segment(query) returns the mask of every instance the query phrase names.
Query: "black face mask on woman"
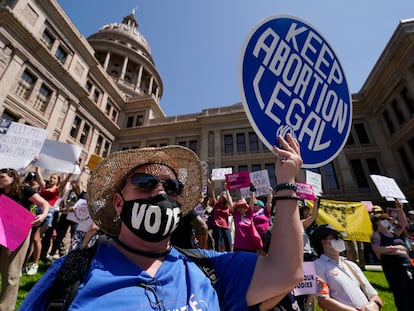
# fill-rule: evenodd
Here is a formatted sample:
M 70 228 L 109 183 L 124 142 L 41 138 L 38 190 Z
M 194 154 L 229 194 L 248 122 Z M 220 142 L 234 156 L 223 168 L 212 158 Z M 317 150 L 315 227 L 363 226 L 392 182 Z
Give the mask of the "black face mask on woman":
M 165 194 L 161 194 L 149 199 L 140 199 L 125 201 L 120 215 L 121 220 L 135 235 L 144 240 L 150 242 L 158 242 L 168 237 L 176 228 L 182 216 L 181 205 L 177 202 L 169 197 Z

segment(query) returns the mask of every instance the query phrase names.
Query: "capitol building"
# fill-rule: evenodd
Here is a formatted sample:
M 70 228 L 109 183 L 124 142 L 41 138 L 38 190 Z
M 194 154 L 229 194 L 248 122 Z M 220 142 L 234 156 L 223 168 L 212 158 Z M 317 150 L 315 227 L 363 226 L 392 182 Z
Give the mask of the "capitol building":
M 86 39 L 55 0 L 0 0 L 0 117 L 47 130 L 47 139 L 78 145 L 82 147 L 81 157 L 86 164 L 92 155 L 103 157 L 114 151 L 150 146 L 183 145 L 197 153 L 207 169 L 231 167 L 233 172 L 267 170 L 272 184 L 276 184 L 274 172 L 274 155 L 263 145 L 250 125 L 241 103 L 217 108 L 205 109 L 197 113 L 172 116 L 167 116 L 160 106 L 163 90 L 163 82 L 151 54 L 150 44 L 139 30 L 137 17 L 132 13 L 99 29 Z M 372 70 L 358 93 L 352 94 L 353 116 L 352 128 L 346 146 L 333 161 L 313 171 L 321 174 L 324 196 L 329 199 L 351 201 L 371 201 L 375 204 L 385 204 L 369 175 L 376 174 L 394 178 L 410 202 L 414 199 L 414 151 L 414 19 L 396 21 L 396 28 Z

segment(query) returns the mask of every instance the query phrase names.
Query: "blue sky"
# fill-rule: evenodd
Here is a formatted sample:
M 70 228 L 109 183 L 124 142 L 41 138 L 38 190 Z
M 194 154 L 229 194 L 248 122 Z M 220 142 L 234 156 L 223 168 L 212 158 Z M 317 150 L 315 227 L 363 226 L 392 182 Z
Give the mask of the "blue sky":
M 322 0 L 286 0 L 282 1 L 270 0 L 129 0 L 57 0 L 82 34 L 86 37 L 98 31 L 100 27 L 108 23 L 119 22 L 135 8 L 140 31 L 149 43 L 155 63 L 164 83 L 164 94 L 161 100 L 161 107 L 168 116 L 200 112 L 204 109 L 230 105 L 240 102 L 241 98 L 238 82 L 238 66 L 242 46 L 249 33 L 261 20 L 277 14 L 288 14 L 303 19 L 318 29 L 330 43 L 340 60 L 345 71 L 350 90 L 353 94 L 360 90 L 401 19 L 414 18 L 414 0 L 352 0 L 344 1 Z

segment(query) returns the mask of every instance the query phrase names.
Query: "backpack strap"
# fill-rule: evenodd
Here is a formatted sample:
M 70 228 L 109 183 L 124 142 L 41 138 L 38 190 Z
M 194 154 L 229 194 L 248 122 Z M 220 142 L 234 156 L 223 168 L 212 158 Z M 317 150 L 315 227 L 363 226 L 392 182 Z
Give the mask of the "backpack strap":
M 46 310 L 51 311 L 60 311 L 67 310 L 76 295 L 78 288 L 82 282 L 86 273 L 89 269 L 92 260 L 96 252 L 98 243 L 96 243 L 92 248 L 80 249 L 69 252 L 65 259 L 47 293 L 47 297 Z
M 181 248 L 174 246 L 176 249 L 187 257 L 191 259 L 202 271 L 210 280 L 211 283 L 214 288 L 219 280 L 215 272 L 214 266 L 209 258 L 205 256 L 200 252 L 191 249 L 187 249 Z

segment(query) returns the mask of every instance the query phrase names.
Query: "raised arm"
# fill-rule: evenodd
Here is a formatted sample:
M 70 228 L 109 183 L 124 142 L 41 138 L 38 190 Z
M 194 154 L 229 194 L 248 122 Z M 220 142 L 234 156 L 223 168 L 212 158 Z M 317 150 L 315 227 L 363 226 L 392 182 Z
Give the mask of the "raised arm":
M 399 199 L 395 199 L 395 206 L 397 210 L 397 213 L 399 224 L 400 225 L 398 229 L 394 233 L 399 236 L 404 232 L 406 227 L 407 227 L 408 223 L 406 216 L 403 209 L 403 204 Z
M 302 222 L 304 229 L 307 229 L 316 219 L 317 218 L 320 201 L 320 198 L 316 196 L 315 196 L 312 213 L 311 214 L 310 216 L 304 219 L 302 219 Z
M 302 234 L 302 225 L 299 218 L 298 201 L 295 191 L 292 187 L 287 187 L 281 186 L 279 191 L 275 194 L 276 205 L 275 220 L 272 230 L 272 237 L 267 256 L 259 256 L 246 297 L 247 302 L 249 306 L 257 304 L 275 297 L 281 298 L 288 292 L 294 288 L 303 278 L 303 260 L 302 251 L 303 247 Z M 285 139 L 278 135 L 278 141 L 283 146 L 283 150 L 274 146 L 273 150 L 276 155 L 276 163 L 275 170 L 277 181 L 280 185 L 295 184 L 295 180 L 298 173 L 303 162 L 300 155 L 300 150 L 298 142 L 288 134 Z M 278 299 L 274 299 L 272 303 L 277 303 Z
M 41 172 L 40 168 L 37 166 L 35 168 L 36 173 L 36 177 L 37 181 L 38 182 L 41 189 L 46 187 L 46 183 Z

